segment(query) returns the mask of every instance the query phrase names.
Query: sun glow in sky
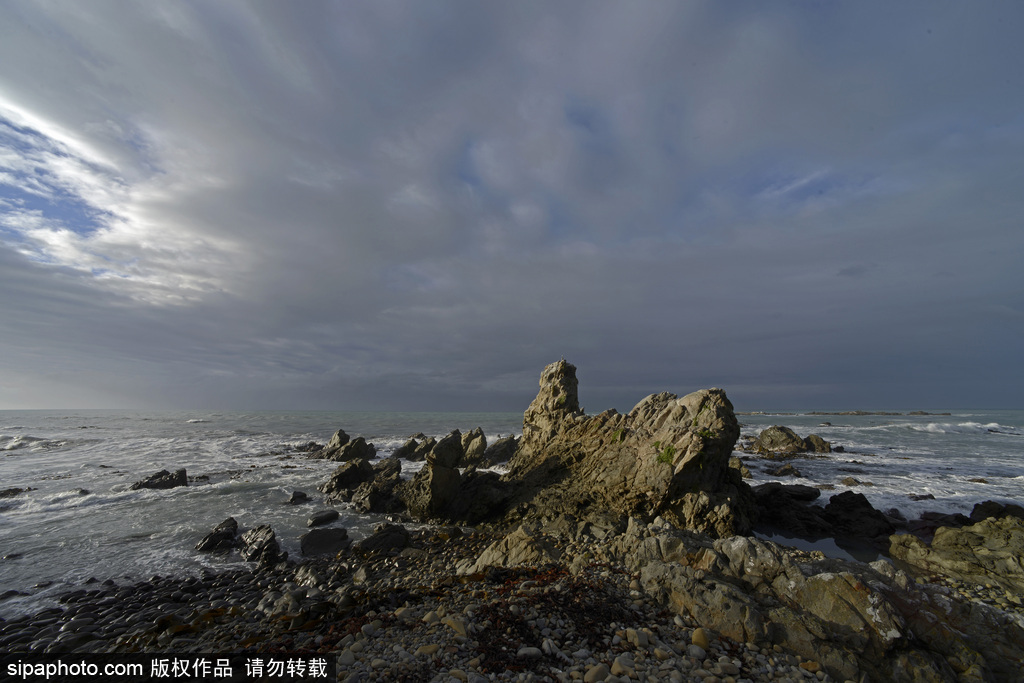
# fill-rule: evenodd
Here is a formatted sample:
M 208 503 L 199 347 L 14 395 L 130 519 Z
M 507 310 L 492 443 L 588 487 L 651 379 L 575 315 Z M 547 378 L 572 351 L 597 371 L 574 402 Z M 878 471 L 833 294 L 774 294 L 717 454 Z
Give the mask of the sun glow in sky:
M 627 410 L 648 392 L 722 386 L 739 409 L 1020 407 L 1024 398 L 1024 228 L 1024 9 L 1017 3 L 513 3 L 13 2 L 0 11 L 0 408 L 134 406 L 203 408 L 524 409 L 544 365 L 563 356 L 577 365 L 586 408 Z

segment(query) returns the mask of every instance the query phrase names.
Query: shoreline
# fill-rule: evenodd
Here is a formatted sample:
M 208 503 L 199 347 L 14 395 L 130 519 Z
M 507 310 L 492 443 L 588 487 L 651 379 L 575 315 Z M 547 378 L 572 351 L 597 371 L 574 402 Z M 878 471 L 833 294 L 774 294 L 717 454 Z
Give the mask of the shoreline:
M 677 529 L 660 521 L 646 525 L 634 519 L 601 522 L 610 528 L 561 517 L 542 524 L 482 528 L 436 527 L 401 533 L 396 525 L 382 525 L 374 535 L 335 556 L 188 578 L 160 578 L 127 586 L 101 585 L 64 594 L 61 607 L 0 623 L 0 648 L 10 652 L 287 653 L 320 654 L 336 657 L 341 681 L 629 680 L 668 681 L 750 681 L 859 680 L 866 670 L 845 665 L 846 679 L 826 673 L 836 661 L 836 644 L 819 643 L 822 657 L 816 658 L 786 642 L 752 642 L 731 631 L 729 610 L 718 616 L 680 609 L 677 597 L 658 589 L 665 577 L 652 577 L 652 567 L 679 555 L 663 571 L 693 570 L 675 580 L 729 588 L 728 553 L 738 547 L 749 547 L 748 559 L 767 552 L 782 566 L 797 567 L 810 579 L 843 572 L 876 586 L 883 582 L 921 610 L 938 603 L 963 613 L 983 613 L 1003 630 L 1024 632 L 1024 606 L 997 604 L 999 591 L 950 580 L 911 578 L 895 568 L 825 558 L 820 552 L 807 552 L 742 537 L 719 540 Z M 697 552 L 656 555 L 672 541 Z M 748 585 L 746 601 L 759 594 Z

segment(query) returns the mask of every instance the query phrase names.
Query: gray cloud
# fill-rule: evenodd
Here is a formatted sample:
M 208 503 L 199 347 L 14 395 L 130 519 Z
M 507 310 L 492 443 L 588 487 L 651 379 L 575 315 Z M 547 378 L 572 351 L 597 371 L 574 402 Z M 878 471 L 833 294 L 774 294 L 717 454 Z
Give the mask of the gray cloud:
M 1007 3 L 966 11 L 958 4 L 750 5 L 384 3 L 298 7 L 272 3 L 180 3 L 154 5 L 9 3 L 0 9 L 0 311 L 0 407 L 146 404 L 194 407 L 522 408 L 532 395 L 541 366 L 563 355 L 579 365 L 587 409 L 628 408 L 647 392 L 719 385 L 742 407 L 882 407 L 1019 405 L 1024 384 L 1016 341 L 1024 330 L 1021 213 L 1024 141 L 1021 10 Z

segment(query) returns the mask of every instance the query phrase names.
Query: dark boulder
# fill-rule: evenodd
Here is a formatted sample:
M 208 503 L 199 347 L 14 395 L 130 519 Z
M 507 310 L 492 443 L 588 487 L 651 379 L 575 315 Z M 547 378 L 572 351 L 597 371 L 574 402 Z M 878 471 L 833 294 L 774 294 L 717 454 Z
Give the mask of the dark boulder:
M 1004 504 L 989 500 L 975 505 L 970 515 L 970 521 L 976 523 L 991 518 L 998 518 L 1009 516 L 1024 519 L 1024 507 L 1014 504 Z
M 270 566 L 276 564 L 286 558 L 286 554 L 282 554 L 274 530 L 268 525 L 260 525 L 242 534 L 242 542 L 241 555 L 245 560 L 258 562 L 260 566 Z
M 800 471 L 791 464 L 787 463 L 776 467 L 769 467 L 765 469 L 765 473 L 771 476 L 780 477 L 803 477 Z
M 895 532 L 895 528 L 882 512 L 874 508 L 863 494 L 848 491 L 832 496 L 825 507 L 824 516 L 833 526 L 837 535 L 868 539 L 886 539 Z
M 401 463 L 398 458 L 392 457 L 383 460 L 373 465 L 373 476 L 371 480 L 362 483 L 356 488 L 351 497 L 351 504 L 361 512 L 391 513 L 404 511 L 405 505 L 395 493 L 395 489 L 401 481 Z
M 331 523 L 339 519 L 340 513 L 336 510 L 330 509 L 314 512 L 307 520 L 307 527 L 313 527 L 320 526 Z
M 375 525 L 373 534 L 355 544 L 355 550 L 364 553 L 377 553 L 386 552 L 393 549 L 401 549 L 409 546 L 411 539 L 410 533 L 404 526 L 387 523 Z
M 301 553 L 306 556 L 329 554 L 335 554 L 347 548 L 351 543 L 346 528 L 314 529 L 301 536 L 300 541 Z
M 349 443 L 350 439 L 349 435 L 342 429 L 339 429 L 330 439 L 325 449 L 330 452 L 336 451 L 340 449 L 344 446 Z
M 148 489 L 168 489 L 188 485 L 187 471 L 183 468 L 175 471 L 173 474 L 166 470 L 162 470 L 141 481 L 132 484 L 131 490 Z
M 229 517 L 218 525 L 205 537 L 195 546 L 197 551 L 206 552 L 221 552 L 230 550 L 237 546 L 238 542 L 237 534 L 238 530 L 238 526 L 237 522 L 233 517 Z
M 771 482 L 753 488 L 759 510 L 758 527 L 767 530 L 782 532 L 806 539 L 816 539 L 831 536 L 833 529 L 829 521 L 825 518 L 823 508 L 810 504 L 820 496 L 820 491 L 815 487 L 800 485 L 784 485 L 777 482 Z
M 305 492 L 299 491 L 294 491 L 287 502 L 287 504 L 293 505 L 297 505 L 302 504 L 309 502 L 309 497 Z

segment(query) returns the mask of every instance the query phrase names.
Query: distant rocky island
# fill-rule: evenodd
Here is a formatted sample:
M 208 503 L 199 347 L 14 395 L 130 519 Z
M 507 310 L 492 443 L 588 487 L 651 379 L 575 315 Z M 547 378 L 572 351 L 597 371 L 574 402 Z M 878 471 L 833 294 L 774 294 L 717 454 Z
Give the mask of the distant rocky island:
M 257 566 L 249 576 L 167 581 L 122 598 L 122 609 L 91 618 L 89 636 L 70 643 L 86 651 L 316 651 L 337 658 L 341 680 L 726 681 L 794 680 L 849 681 L 1018 681 L 1024 668 L 1024 508 L 990 502 L 976 506 L 972 514 L 904 521 L 873 508 L 863 495 L 846 490 L 819 507 L 819 488 L 772 483 L 753 488 L 745 482 L 743 461 L 733 455 L 741 434 L 736 412 L 722 389 L 648 395 L 625 415 L 612 410 L 589 416 L 580 409 L 575 365 L 563 360 L 544 367 L 537 395 L 524 412 L 522 437 L 488 442 L 482 430 L 455 431 L 440 439 L 415 434 L 389 458 L 377 459 L 375 446 L 340 429 L 327 444 L 303 444 L 298 451 L 340 464 L 320 488 L 322 509 L 311 514 L 300 563 L 284 556 L 269 525 L 243 531 L 229 518 L 198 544 L 203 551 L 239 552 Z M 742 452 L 785 468 L 796 454 L 825 458 L 834 446 L 820 437 L 775 426 L 740 446 Z M 890 558 L 863 564 L 778 545 L 754 534 L 766 524 L 802 537 L 871 543 Z M 337 508 L 389 516 L 373 535 L 354 543 L 339 526 Z M 0 631 L 0 647 L 53 647 L 21 623 Z M 160 608 L 186 595 L 195 618 L 168 619 Z M 412 479 L 401 478 L 402 459 L 424 462 Z M 129 608 L 156 615 L 152 620 L 126 621 L 121 612 Z M 73 607 L 109 597 L 84 591 L 69 602 Z M 46 616 L 61 629 L 80 612 Z M 289 504 L 309 504 L 315 496 L 296 491 Z M 153 485 L 186 476 L 162 472 Z

